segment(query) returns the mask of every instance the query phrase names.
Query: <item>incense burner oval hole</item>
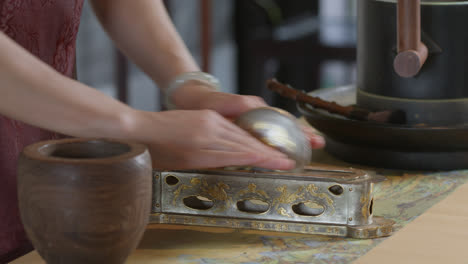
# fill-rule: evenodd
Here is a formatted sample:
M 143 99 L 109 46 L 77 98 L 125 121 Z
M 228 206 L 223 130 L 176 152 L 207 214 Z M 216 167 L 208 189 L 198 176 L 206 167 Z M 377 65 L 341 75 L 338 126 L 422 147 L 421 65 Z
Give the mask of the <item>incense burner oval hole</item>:
M 372 197 L 369 207 L 369 214 L 372 215 L 373 213 L 373 206 L 374 202 Z
M 267 202 L 257 199 L 250 199 L 246 200 L 238 201 L 236 205 L 237 205 L 238 210 L 244 212 L 252 214 L 261 214 L 267 212 L 270 208 L 270 204 Z
M 341 196 L 339 195 L 343 194 L 344 190 L 342 186 L 338 185 L 334 185 L 328 188 L 328 190 L 333 194 L 337 196 Z
M 190 196 L 183 199 L 183 201 L 184 205 L 192 209 L 199 210 L 207 210 L 211 209 L 214 205 L 213 199 L 212 201 L 211 199 L 201 196 Z
M 178 184 L 179 183 L 179 179 L 176 177 L 172 175 L 170 175 L 166 177 L 165 180 L 168 185 L 173 186 Z
M 316 217 L 321 215 L 325 212 L 325 208 L 324 206 L 312 201 L 307 201 L 309 202 L 303 202 L 293 205 L 292 208 L 293 212 L 299 215 L 304 216 L 312 216 Z

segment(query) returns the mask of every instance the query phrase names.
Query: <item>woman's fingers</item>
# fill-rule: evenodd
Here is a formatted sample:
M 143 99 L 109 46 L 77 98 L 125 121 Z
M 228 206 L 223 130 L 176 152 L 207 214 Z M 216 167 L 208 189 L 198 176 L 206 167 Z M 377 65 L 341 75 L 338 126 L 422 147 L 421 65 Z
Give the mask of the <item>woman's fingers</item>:
M 269 157 L 254 153 L 248 152 L 234 152 L 226 151 L 210 150 L 206 150 L 201 152 L 197 159 L 195 159 L 191 162 L 185 164 L 192 168 L 212 168 L 216 167 L 237 166 L 252 166 L 275 170 L 289 170 L 294 168 L 295 162 L 286 158 L 275 158 Z
M 307 126 L 303 125 L 301 127 L 303 131 L 308 138 L 311 146 L 314 149 L 319 149 L 324 147 L 326 143 L 324 138 L 321 136 L 316 134 L 316 131 L 311 128 Z
M 229 122 L 228 123 L 226 128 L 226 132 L 223 138 L 230 141 L 235 142 L 243 146 L 246 150 L 250 150 L 267 156 L 278 157 L 286 157 L 286 155 L 277 150 L 276 150 L 271 147 L 266 145 L 254 137 L 244 130 L 237 126 Z
M 309 137 L 309 140 L 312 148 L 315 149 L 319 149 L 325 147 L 326 143 L 324 138 L 320 136 L 316 135 L 313 135 Z
M 212 92 L 211 94 L 207 94 L 207 96 L 202 97 L 200 103 L 203 107 L 214 110 L 226 117 L 235 118 L 243 113 L 256 108 L 261 107 L 268 106 L 262 98 L 255 96 L 251 96 L 231 94 L 218 92 Z
M 276 170 L 288 170 L 294 168 L 295 163 L 284 154 L 264 144 L 242 129 L 213 111 L 201 110 L 203 111 L 169 111 L 160 113 L 144 112 L 139 112 L 135 124 L 137 129 L 132 129 L 130 134 L 135 136 L 135 140 L 149 145 L 154 166 L 163 169 L 197 169 L 233 166 L 253 166 Z
M 285 171 L 294 169 L 296 164 L 294 160 L 288 159 L 274 158 L 270 158 L 263 161 L 258 162 L 254 164 L 251 164 L 252 166 L 257 167 L 265 168 L 273 170 L 285 170 Z

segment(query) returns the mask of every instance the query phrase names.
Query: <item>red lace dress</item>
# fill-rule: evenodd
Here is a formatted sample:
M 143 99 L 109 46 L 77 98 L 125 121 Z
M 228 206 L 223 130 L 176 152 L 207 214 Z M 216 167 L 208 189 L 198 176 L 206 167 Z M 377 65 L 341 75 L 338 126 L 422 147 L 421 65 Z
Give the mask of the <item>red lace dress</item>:
M 0 30 L 43 61 L 55 68 L 59 73 L 72 77 L 75 61 L 75 45 L 80 19 L 83 0 L 0 0 Z M 0 263 L 4 263 L 25 253 L 30 247 L 20 220 L 17 199 L 16 176 L 17 156 L 25 146 L 37 141 L 55 138 L 58 137 L 55 133 L 36 128 L 0 115 Z

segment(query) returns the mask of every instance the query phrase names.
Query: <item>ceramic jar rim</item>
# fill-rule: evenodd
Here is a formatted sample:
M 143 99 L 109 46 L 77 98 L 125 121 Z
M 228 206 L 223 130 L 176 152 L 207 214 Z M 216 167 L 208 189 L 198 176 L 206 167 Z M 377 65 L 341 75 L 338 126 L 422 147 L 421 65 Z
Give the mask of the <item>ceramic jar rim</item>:
M 22 154 L 27 157 L 33 159 L 48 162 L 72 163 L 89 164 L 96 164 L 120 162 L 136 157 L 146 152 L 147 148 L 145 145 L 121 140 L 97 138 L 68 138 L 66 139 L 50 140 L 38 142 L 25 147 Z M 102 157 L 96 157 L 82 158 L 64 157 L 51 155 L 54 150 L 58 149 L 59 146 L 70 144 L 100 144 L 103 143 L 123 147 L 124 149 L 119 151 L 115 154 L 106 155 Z

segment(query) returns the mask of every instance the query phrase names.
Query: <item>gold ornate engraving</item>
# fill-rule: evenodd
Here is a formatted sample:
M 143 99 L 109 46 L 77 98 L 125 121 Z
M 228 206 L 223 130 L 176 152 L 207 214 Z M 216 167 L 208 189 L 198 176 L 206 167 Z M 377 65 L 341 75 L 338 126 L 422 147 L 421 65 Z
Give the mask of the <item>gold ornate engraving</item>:
M 323 200 L 324 201 L 325 201 L 327 207 L 330 210 L 329 215 L 333 215 L 335 213 L 334 202 L 332 198 L 330 197 L 328 193 L 317 193 L 318 187 L 313 184 L 309 184 L 307 187 L 307 190 L 312 197 L 315 197 Z
M 240 190 L 237 194 L 238 198 L 239 196 L 243 196 L 247 194 L 256 194 L 266 199 L 270 199 L 269 195 L 264 191 L 257 188 L 256 184 L 252 183 L 249 183 L 247 189 Z
M 202 181 L 198 178 L 192 178 L 190 181 L 190 183 L 192 186 L 199 185 L 201 182 Z
M 193 187 L 188 185 L 182 184 L 173 192 L 174 197 L 172 202 L 173 206 L 175 206 L 177 205 L 177 201 L 181 193 L 186 190 L 191 188 Z
M 308 201 L 309 202 L 319 202 L 319 204 L 323 204 L 328 215 L 334 215 L 335 211 L 334 201 L 333 200 L 328 193 L 318 193 L 319 188 L 315 184 L 310 184 L 305 187 L 301 186 L 293 193 L 289 193 L 286 185 L 280 186 L 276 189 L 281 195 L 273 200 L 273 207 L 276 209 L 278 213 L 284 216 L 291 217 L 283 207 L 281 207 L 283 203 L 289 206 L 295 203 Z M 317 201 L 320 200 L 321 202 Z
M 231 219 L 227 219 L 226 222 L 227 225 L 232 227 L 234 228 L 238 228 L 240 227 L 240 223 L 239 220 Z
M 281 215 L 287 217 L 291 217 L 290 213 L 289 215 L 288 212 L 282 207 L 281 207 L 276 211 Z
M 304 192 L 303 194 L 304 187 L 302 186 L 298 188 L 299 189 L 295 192 L 291 194 L 288 193 L 286 184 L 282 186 L 278 187 L 276 190 L 280 192 L 281 194 L 277 199 L 276 197 L 275 202 L 278 203 L 286 204 L 290 204 L 299 199 L 303 199 L 304 197 Z
M 191 189 L 195 190 L 199 189 L 199 193 L 196 193 L 195 195 L 208 198 L 213 201 L 221 202 L 219 207 L 217 211 L 224 211 L 232 204 L 232 200 L 228 195 L 226 191 L 230 189 L 228 185 L 222 182 L 218 182 L 213 185 L 209 185 L 206 179 L 192 178 L 190 181 L 190 185 L 182 184 L 174 191 L 172 205 L 176 206 L 182 193 L 187 190 Z
M 215 219 L 209 218 L 205 218 L 204 220 L 204 224 L 209 225 L 216 225 L 216 223 L 217 223 Z

